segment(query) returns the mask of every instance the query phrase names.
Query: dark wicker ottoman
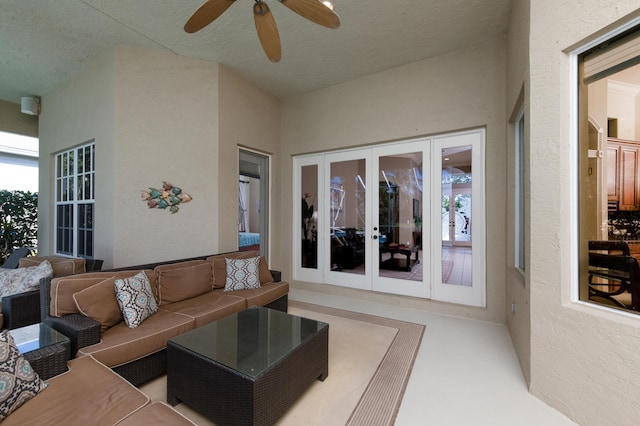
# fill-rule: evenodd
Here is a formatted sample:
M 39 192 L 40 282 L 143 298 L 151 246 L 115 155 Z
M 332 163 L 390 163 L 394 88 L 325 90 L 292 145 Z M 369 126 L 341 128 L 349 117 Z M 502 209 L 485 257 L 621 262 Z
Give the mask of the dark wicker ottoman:
M 267 425 L 275 423 L 316 379 L 323 380 L 328 376 L 328 324 L 265 308 L 257 307 L 248 309 L 174 338 L 167 343 L 167 402 L 174 406 L 181 401 L 220 425 Z
M 70 339 L 44 323 L 42 323 L 32 325 L 12 330 L 10 332 L 19 350 L 29 362 L 32 368 L 37 372 L 41 379 L 45 380 L 67 371 L 68 367 L 67 362 L 70 358 Z

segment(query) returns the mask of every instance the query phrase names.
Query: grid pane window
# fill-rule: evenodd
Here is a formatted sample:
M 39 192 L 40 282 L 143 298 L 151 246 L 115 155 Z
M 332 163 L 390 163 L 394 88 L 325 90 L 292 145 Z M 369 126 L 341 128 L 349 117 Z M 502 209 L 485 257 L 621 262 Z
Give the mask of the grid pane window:
M 95 169 L 95 144 L 92 143 L 81 147 L 57 154 L 55 163 L 56 169 L 55 199 L 56 203 L 56 240 L 55 245 L 57 254 L 93 258 L 93 245 Z

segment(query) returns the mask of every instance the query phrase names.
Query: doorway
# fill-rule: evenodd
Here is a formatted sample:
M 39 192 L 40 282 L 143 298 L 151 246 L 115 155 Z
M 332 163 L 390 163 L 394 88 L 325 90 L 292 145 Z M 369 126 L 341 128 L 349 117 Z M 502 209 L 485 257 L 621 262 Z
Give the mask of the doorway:
M 256 250 L 263 256 L 268 256 L 269 238 L 269 164 L 270 160 L 269 156 L 240 148 L 239 155 L 238 200 L 238 249 L 242 251 Z
M 295 279 L 382 292 L 443 300 L 477 306 L 484 306 L 484 188 L 483 184 L 484 130 L 472 131 L 364 148 L 304 156 L 295 159 L 294 199 L 301 200 L 295 203 L 294 216 L 302 219 L 294 222 L 294 252 L 296 256 Z M 452 291 L 450 278 L 456 276 L 456 266 L 467 272 L 465 285 L 456 284 Z M 453 253 L 445 249 L 465 250 L 462 259 L 467 262 L 453 262 L 453 269 L 448 269 Z M 453 153 L 467 164 L 456 168 L 447 166 L 447 162 L 454 160 Z

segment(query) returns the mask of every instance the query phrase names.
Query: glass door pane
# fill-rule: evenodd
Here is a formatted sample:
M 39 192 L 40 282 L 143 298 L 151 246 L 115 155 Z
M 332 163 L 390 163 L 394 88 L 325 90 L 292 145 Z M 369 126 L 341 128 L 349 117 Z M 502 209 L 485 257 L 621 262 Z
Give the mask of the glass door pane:
M 364 159 L 353 160 L 331 163 L 330 183 L 329 226 L 328 232 L 331 237 L 331 270 L 357 274 L 365 274 L 365 239 L 366 229 L 365 225 L 366 215 L 366 164 Z
M 378 198 L 377 211 L 379 227 L 378 249 L 379 271 L 379 276 L 383 277 L 417 281 L 422 281 L 422 252 L 421 248 L 422 228 L 421 208 L 422 202 L 422 152 L 413 152 L 404 154 L 386 155 L 378 157 Z
M 448 284 L 465 285 L 472 286 L 472 279 L 471 222 L 471 199 L 473 179 L 472 160 L 472 149 L 470 145 L 463 146 L 442 148 L 441 152 L 442 166 L 442 282 Z
M 424 176 L 425 160 L 429 158 L 426 150 L 429 146 L 423 141 L 412 141 L 372 149 L 372 159 L 375 190 L 371 192 L 373 209 L 372 216 L 372 249 L 373 277 L 372 288 L 377 291 L 420 297 L 430 297 L 429 279 L 431 267 L 429 245 L 425 248 L 423 241 L 429 239 L 422 222 L 429 223 L 429 210 L 424 208 L 429 199 L 429 175 Z
M 369 167 L 370 149 L 366 149 L 326 155 L 325 163 L 327 191 L 326 197 L 324 230 L 327 242 L 325 247 L 326 259 L 325 270 L 328 283 L 364 289 L 371 289 L 370 256 L 371 245 L 369 229 L 371 201 L 367 191 Z
M 485 263 L 484 241 L 485 237 L 484 198 L 484 130 L 478 130 L 453 135 L 434 138 L 434 152 L 437 156 L 433 160 L 434 168 L 433 173 L 435 196 L 440 202 L 438 206 L 433 206 L 433 211 L 438 219 L 433 222 L 433 235 L 440 235 L 439 241 L 433 241 L 433 299 L 483 307 L 485 303 Z
M 318 260 L 318 238 L 318 227 L 317 229 L 318 221 L 318 165 L 314 165 L 301 166 L 301 185 L 302 189 L 301 200 L 301 231 L 302 235 L 301 242 L 301 267 L 317 269 Z

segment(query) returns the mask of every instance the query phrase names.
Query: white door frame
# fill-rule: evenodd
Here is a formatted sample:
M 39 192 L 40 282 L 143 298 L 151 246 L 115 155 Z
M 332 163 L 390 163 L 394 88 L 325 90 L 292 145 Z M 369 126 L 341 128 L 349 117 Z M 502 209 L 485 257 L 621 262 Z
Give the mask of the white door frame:
M 432 239 L 432 299 L 473 306 L 486 307 L 486 225 L 485 202 L 485 160 L 484 156 L 485 144 L 485 129 L 479 129 L 471 131 L 441 136 L 433 138 L 432 149 L 432 217 L 439 218 L 431 222 L 431 234 L 438 237 Z M 472 187 L 471 191 L 473 204 L 471 221 L 473 225 L 472 271 L 472 286 L 442 283 L 442 222 L 441 217 L 442 181 L 442 149 L 462 146 L 471 146 L 472 152 Z
M 306 165 L 318 164 L 318 196 L 321 201 L 318 208 L 318 268 L 301 268 L 300 255 L 301 226 L 298 220 L 293 220 L 294 279 L 337 285 L 345 287 L 419 297 L 473 306 L 486 306 L 486 225 L 485 202 L 485 128 L 362 148 L 294 157 L 294 187 L 293 204 L 294 218 L 300 218 L 301 168 Z M 382 155 L 419 151 L 423 153 L 422 243 L 423 255 L 423 281 L 419 282 L 379 277 L 378 250 L 373 247 L 374 226 L 379 229 L 378 213 L 373 211 L 372 205 L 378 205 L 378 182 L 379 164 L 372 164 Z M 472 210 L 473 236 L 472 261 L 472 286 L 446 284 L 442 282 L 442 222 L 441 218 L 442 176 L 442 147 L 471 146 L 473 179 L 472 186 Z M 365 265 L 363 274 L 331 271 L 331 238 L 329 234 L 330 220 L 329 215 L 330 197 L 331 163 L 364 158 L 366 166 L 366 183 L 367 187 L 365 221 Z

